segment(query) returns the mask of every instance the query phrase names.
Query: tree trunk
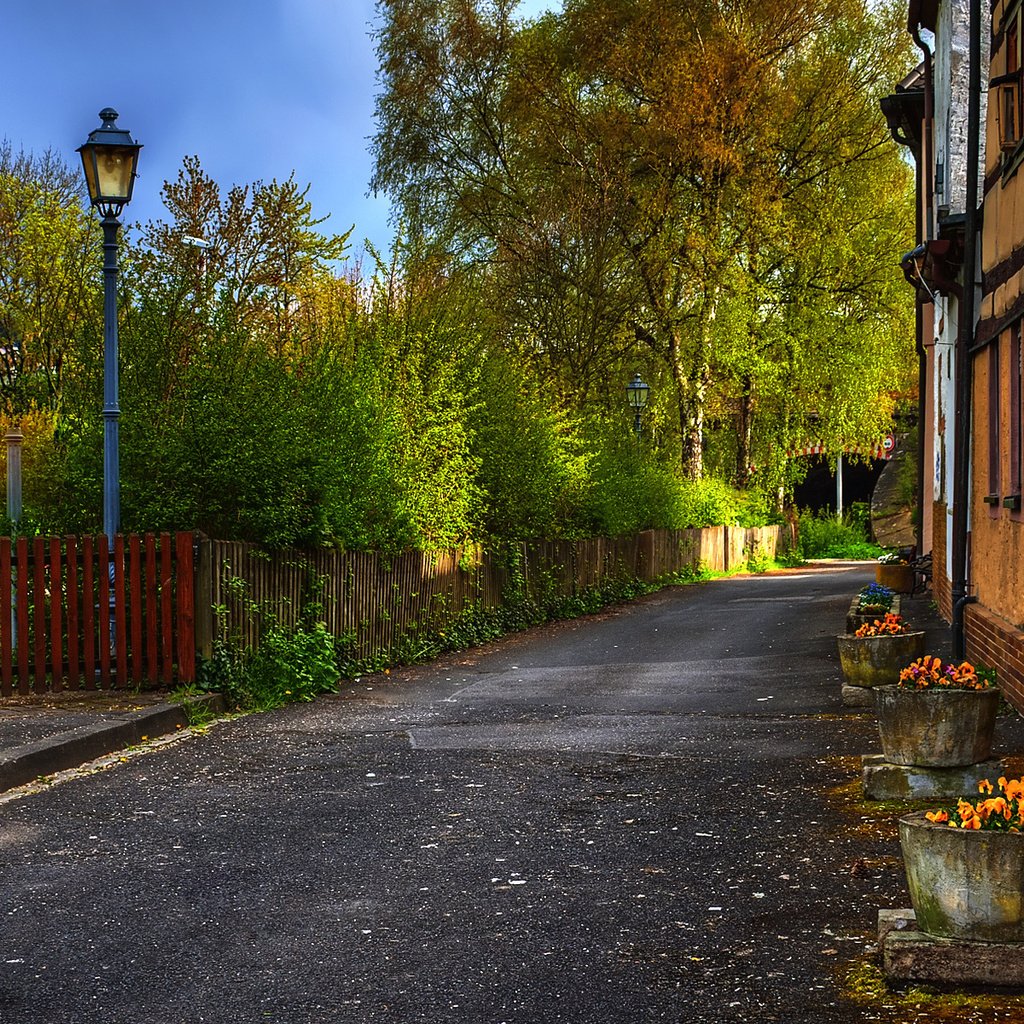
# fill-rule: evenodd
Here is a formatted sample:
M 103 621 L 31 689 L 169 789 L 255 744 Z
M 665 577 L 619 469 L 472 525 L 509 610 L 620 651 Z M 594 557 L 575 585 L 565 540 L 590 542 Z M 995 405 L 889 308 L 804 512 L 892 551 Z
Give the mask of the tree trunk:
M 744 374 L 739 404 L 737 430 L 738 440 L 735 480 L 738 487 L 744 487 L 748 484 L 751 468 L 751 447 L 753 420 L 753 384 L 749 374 Z
M 671 331 L 672 370 L 680 402 L 681 462 L 683 475 L 690 480 L 697 481 L 703 477 L 703 450 L 706 395 L 710 384 L 710 368 L 708 354 L 710 350 L 711 327 L 715 319 L 717 306 L 717 288 L 705 303 L 697 325 L 694 350 L 687 360 L 683 351 L 681 330 L 678 326 Z

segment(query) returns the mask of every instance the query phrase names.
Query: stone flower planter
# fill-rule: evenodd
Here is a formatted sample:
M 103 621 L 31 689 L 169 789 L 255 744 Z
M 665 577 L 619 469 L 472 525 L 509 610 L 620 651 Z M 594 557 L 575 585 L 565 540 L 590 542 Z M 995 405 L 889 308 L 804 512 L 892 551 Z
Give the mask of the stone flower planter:
M 910 564 L 885 564 L 879 563 L 876 567 L 876 582 L 897 592 L 909 594 L 913 592 L 914 572 Z
M 901 670 L 912 661 L 923 656 L 925 644 L 925 632 L 913 631 L 900 634 L 865 637 L 841 635 L 836 638 L 844 681 L 851 686 L 871 687 L 896 684 Z
M 886 761 L 893 764 L 932 767 L 953 767 L 974 764 L 990 758 L 999 697 L 999 689 L 971 690 L 935 688 L 911 689 L 888 685 L 876 687 L 873 691 L 881 741 Z
M 923 812 L 916 812 L 900 818 L 899 831 L 909 890 L 918 928 L 930 935 L 946 938 L 987 942 L 1024 942 L 1024 835 L 985 830 L 965 830 L 927 821 Z

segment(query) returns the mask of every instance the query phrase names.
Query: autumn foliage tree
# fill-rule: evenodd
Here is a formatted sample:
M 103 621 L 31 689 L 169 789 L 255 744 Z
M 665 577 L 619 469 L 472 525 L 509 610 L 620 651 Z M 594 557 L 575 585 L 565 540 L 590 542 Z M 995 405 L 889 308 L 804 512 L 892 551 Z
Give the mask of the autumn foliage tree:
M 875 441 L 892 409 L 891 395 L 905 389 L 912 353 L 906 305 L 892 302 L 897 256 L 910 237 L 910 177 L 887 141 L 876 98 L 906 71 L 908 57 L 896 13 L 853 0 L 698 2 L 567 0 L 562 11 L 529 23 L 516 20 L 513 0 L 381 0 L 381 73 L 374 187 L 391 195 L 409 232 L 444 249 L 452 260 L 486 264 L 509 346 L 538 363 L 572 404 L 582 407 L 625 378 L 631 365 L 650 366 L 672 401 L 662 409 L 684 473 L 695 480 L 705 472 L 709 417 L 737 442 L 728 454 L 728 473 L 743 480 L 756 457 L 783 447 L 812 423 L 820 438 L 838 446 Z M 774 484 L 783 467 L 770 464 Z

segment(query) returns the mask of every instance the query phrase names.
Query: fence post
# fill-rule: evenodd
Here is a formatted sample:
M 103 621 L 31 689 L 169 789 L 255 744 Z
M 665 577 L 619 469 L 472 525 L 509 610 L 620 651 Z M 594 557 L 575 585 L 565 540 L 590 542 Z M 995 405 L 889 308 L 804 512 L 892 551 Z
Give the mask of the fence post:
M 195 582 L 194 537 L 192 533 L 180 532 L 175 535 L 176 613 L 178 681 L 187 684 L 195 681 L 195 655 L 196 651 L 195 624 L 196 605 L 194 587 Z
M 212 545 L 210 538 L 198 532 L 196 546 L 195 577 L 195 639 L 197 655 L 207 660 L 212 656 L 214 635 Z
M 656 576 L 654 563 L 655 539 L 655 530 L 643 530 L 638 534 L 636 577 L 647 582 L 652 582 Z

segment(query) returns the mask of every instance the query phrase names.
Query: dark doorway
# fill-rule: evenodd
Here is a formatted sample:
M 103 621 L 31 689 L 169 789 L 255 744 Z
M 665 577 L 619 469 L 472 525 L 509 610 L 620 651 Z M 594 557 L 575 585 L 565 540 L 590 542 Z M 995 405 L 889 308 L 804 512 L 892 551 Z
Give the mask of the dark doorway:
M 809 509 L 815 512 L 836 510 L 836 480 L 825 456 L 806 456 L 811 465 L 804 481 L 795 487 L 794 500 L 797 507 Z M 870 503 L 877 479 L 888 463 L 881 459 L 852 463 L 843 458 L 843 508 L 848 510 L 851 504 L 858 502 Z

